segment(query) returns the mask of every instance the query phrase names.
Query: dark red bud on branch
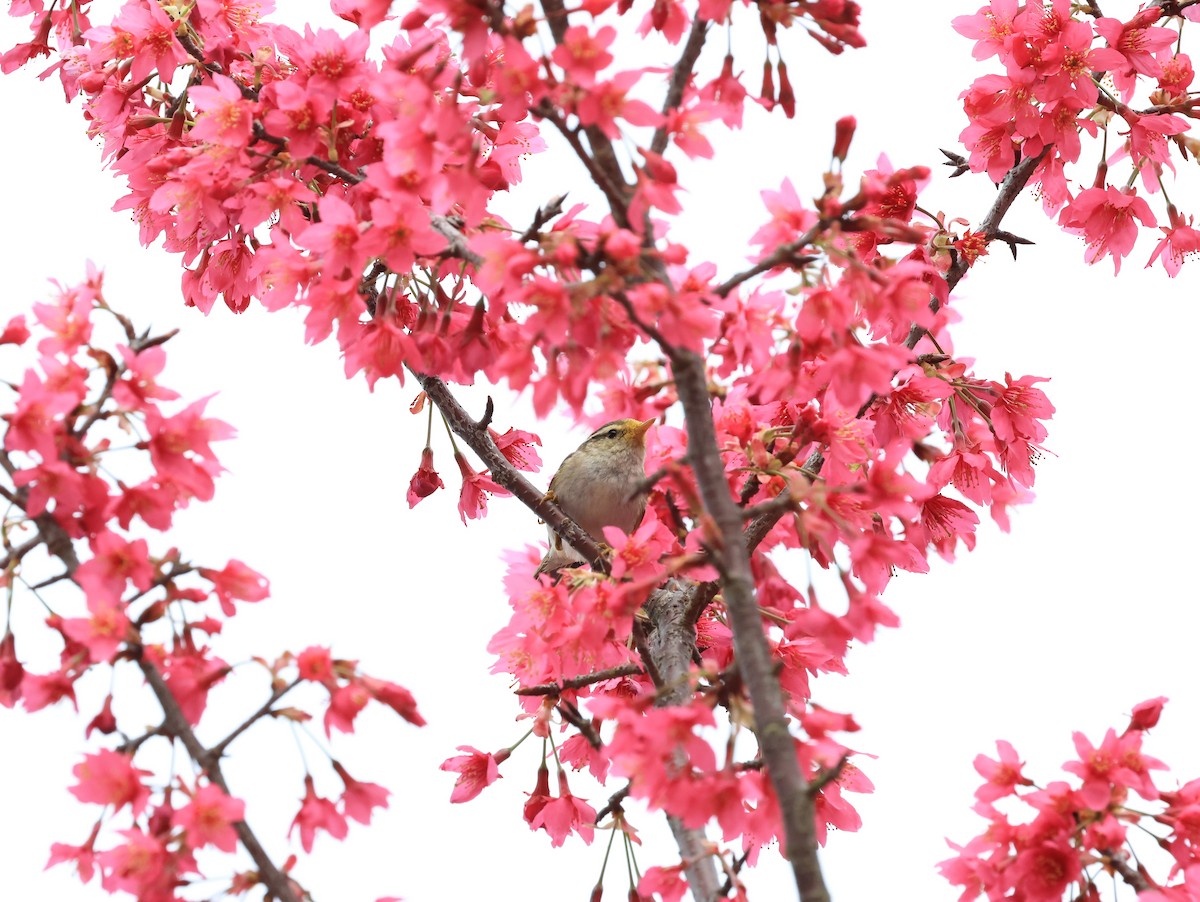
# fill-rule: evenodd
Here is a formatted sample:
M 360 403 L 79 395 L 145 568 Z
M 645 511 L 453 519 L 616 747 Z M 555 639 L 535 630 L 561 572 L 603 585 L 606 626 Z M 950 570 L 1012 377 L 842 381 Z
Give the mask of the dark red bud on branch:
M 768 58 L 763 65 L 763 78 L 760 93 L 761 100 L 770 108 L 774 106 L 776 96 L 775 92 L 772 63 Z
M 1126 731 L 1139 731 L 1151 729 L 1158 723 L 1164 705 L 1167 701 L 1166 697 L 1161 696 L 1136 705 L 1133 710 L 1129 726 Z
M 835 140 L 832 157 L 844 163 L 856 129 L 856 119 L 852 116 L 845 116 L 838 120 L 835 126 Z
M 103 734 L 108 735 L 116 732 L 117 726 L 112 708 L 113 697 L 110 693 L 106 698 L 101 711 L 90 721 L 85 730 L 85 739 L 94 731 L 98 731 Z
M 15 638 L 12 632 L 7 632 L 0 641 L 0 703 L 7 707 L 12 707 L 20 696 L 20 686 L 23 680 L 25 673 L 23 666 L 17 658 L 15 651 Z
M 411 479 L 407 495 L 407 501 L 412 509 L 420 500 L 430 495 L 437 490 L 445 486 L 433 465 L 433 453 L 431 447 L 425 447 L 422 452 L 421 461 L 418 469 Z
M 644 157 L 644 170 L 653 180 L 667 184 L 677 184 L 677 173 L 674 166 L 660 155 L 647 150 L 642 152 Z
M 427 13 L 419 9 L 415 9 L 405 15 L 401 21 L 401 29 L 407 31 L 415 29 L 423 26 L 429 17 Z
M 499 191 L 509 188 L 509 182 L 498 163 L 492 160 L 487 160 L 476 168 L 476 176 L 482 185 L 490 190 Z
M 655 0 L 651 13 L 651 21 L 655 30 L 659 31 L 663 31 L 667 23 L 670 7 L 667 0 Z
M 790 119 L 794 117 L 796 109 L 795 95 L 788 74 L 786 65 L 781 59 L 777 65 L 779 80 L 779 102 L 784 111 L 786 117 Z

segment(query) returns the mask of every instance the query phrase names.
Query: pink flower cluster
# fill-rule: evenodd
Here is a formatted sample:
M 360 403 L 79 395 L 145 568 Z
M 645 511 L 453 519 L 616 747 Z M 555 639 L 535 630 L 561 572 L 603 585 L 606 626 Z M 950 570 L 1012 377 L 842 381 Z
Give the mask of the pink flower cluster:
M 1168 4 L 1151 4 L 1127 21 L 1094 15 L 1087 4 L 1073 4 L 1068 0 L 992 0 L 973 14 L 955 18 L 954 29 L 975 41 L 975 58 L 997 57 L 1006 71 L 978 78 L 962 96 L 970 123 L 961 136 L 974 171 L 985 171 L 998 183 L 1021 158 L 1037 160 L 1035 175 L 1047 213 L 1058 212 L 1061 227 L 1084 238 L 1088 263 L 1111 255 L 1116 271 L 1132 250 L 1139 232 L 1159 225 L 1149 205 L 1132 185 L 1138 179 L 1148 195 L 1158 194 L 1176 170 L 1169 156 L 1173 146 L 1186 161 L 1194 151 L 1188 132 L 1195 113 L 1189 90 L 1194 74 L 1189 55 L 1179 49 L 1180 32 L 1173 26 L 1184 19 L 1200 19 L 1195 5 L 1173 12 Z M 1161 258 L 1166 271 L 1174 277 L 1187 257 L 1200 252 L 1200 232 L 1168 202 L 1168 222 L 1147 266 Z M 1067 167 L 1080 161 L 1084 133 L 1094 139 L 1102 133 L 1107 159 L 1102 159 L 1093 178 L 1078 179 L 1085 187 L 1072 189 Z M 1123 188 L 1108 182 L 1108 168 L 1127 158 L 1132 174 Z M 1144 102 L 1140 109 L 1129 105 L 1135 97 Z
M 35 352 L 36 362 L 11 384 L 17 393 L 0 416 L 0 494 L 7 504 L 1 528 L 6 538 L 32 532 L 35 538 L 22 544 L 6 541 L 2 585 L 12 594 L 0 646 L 0 704 L 34 712 L 68 700 L 78 709 L 74 686 L 84 675 L 104 667 L 140 669 L 170 724 L 137 736 L 131 723 L 118 726 L 111 693 L 87 726 L 86 733 L 122 737 L 122 745 L 87 753 L 75 769 L 71 793 L 81 802 L 103 806 L 95 827 L 83 845 L 54 844 L 49 864 L 72 862 L 85 883 L 99 873 L 101 887 L 152 902 L 172 902 L 179 888 L 203 878 L 194 853 L 209 846 L 230 855 L 238 851 L 245 803 L 230 795 L 218 774 L 190 780 L 176 774 L 164 776 L 134 764 L 144 745 L 182 740 L 180 733 L 204 721 L 207 730 L 217 717 L 206 717 L 210 692 L 232 672 L 213 647 L 227 620 L 238 614 L 239 604 L 267 598 L 268 580 L 237 559 L 215 568 L 186 563 L 176 548 L 156 555 L 149 540 L 132 534 L 167 531 L 176 511 L 195 499 L 208 501 L 221 468 L 211 444 L 234 435 L 230 426 L 203 414 L 208 398 L 171 411 L 179 395 L 157 382 L 166 362 L 163 337 L 139 335 L 129 321 L 108 307 L 101 274 L 92 270 L 83 285 L 62 289 L 54 302 L 34 306 L 32 329 L 21 316 L 8 321 L 0 337 L 0 358 L 6 367 L 16 366 L 15 353 Z M 327 650 L 315 647 L 267 663 L 274 701 L 306 680 L 326 689 L 325 727 L 351 733 L 357 713 L 369 702 L 381 703 L 415 725 L 424 723 L 412 694 L 399 685 L 364 674 L 354 661 L 333 659 Z M 57 668 L 46 673 L 31 671 L 18 654 L 12 607 L 34 600 L 16 588 L 38 582 L 23 573 L 34 549 L 43 544 L 64 563 L 80 592 L 79 613 L 51 611 L 44 624 L 62 643 Z M 368 824 L 372 809 L 387 805 L 387 789 L 353 779 L 336 760 L 332 766 L 344 789 L 336 802 L 316 796 L 311 774 L 295 822 L 307 852 L 318 829 L 343 839 L 348 818 Z M 300 721 L 312 717 L 304 707 L 277 707 L 269 714 Z M 268 705 L 230 732 L 222 748 L 268 713 Z M 233 878 L 244 890 L 260 879 L 249 872 Z M 121 336 L 114 348 L 99 337 L 114 326 Z M 198 772 L 206 772 L 212 762 L 196 759 Z
M 13 12 L 31 14 L 35 40 L 4 55 L 6 69 L 60 46 L 55 67 L 69 94 L 83 93 L 90 128 L 129 190 L 119 205 L 184 260 L 183 295 L 196 308 L 301 307 L 308 341 L 337 340 L 349 376 L 403 380 L 405 368 L 464 384 L 481 378 L 529 391 L 539 417 L 562 402 L 579 417 L 660 417 L 677 403 L 676 373 L 658 359 L 634 366 L 630 352 L 654 344 L 667 358 L 701 355 L 727 487 L 745 508 L 757 596 L 805 778 L 823 783 L 815 798 L 819 832 L 859 824 L 841 792 L 871 789 L 838 736 L 856 729 L 852 719 L 812 704 L 812 679 L 845 669 L 846 648 L 897 622 L 879 596 L 897 570 L 925 572 L 929 557 L 972 547 L 983 508 L 1004 526 L 1008 507 L 1026 498 L 1053 408 L 1033 376 L 986 378 L 955 357 L 948 274 L 986 252 L 989 236 L 917 212 L 929 169 L 879 164 L 854 178 L 843 172 L 855 121 L 838 122 L 822 196 L 806 201 L 790 182 L 763 193 L 766 212 L 741 274 L 723 277 L 671 233 L 687 199 L 671 156 L 707 157 L 716 123 L 737 127 L 749 96 L 729 54 L 714 79 L 618 66 L 614 51 L 627 1 L 591 0 L 545 15 L 454 0 L 422 0 L 383 37 L 384 3 L 342 0 L 334 6 L 358 31 L 292 30 L 266 20 L 272 4 L 203 0 L 181 7 L 128 0 L 109 24 L 93 25 L 83 3 L 65 9 L 21 2 Z M 524 693 L 525 712 L 558 759 L 555 796 L 544 751 L 524 818 L 558 845 L 572 833 L 591 840 L 595 810 L 570 791 L 562 764 L 630 779 L 630 794 L 695 826 L 713 819 L 750 860 L 780 832 L 778 807 L 760 761 L 733 754 L 734 735 L 749 714 L 710 552 L 719 538 L 700 500 L 684 430 L 663 424 L 651 435 L 647 469 L 660 473 L 645 520 L 631 536 L 610 532 L 611 572 L 565 571 L 560 580 L 533 577 L 538 551 L 513 552 L 505 588 L 513 614 L 488 647 Z M 1101 102 L 1080 73 L 1092 65 L 1166 66 L 1158 33 L 1082 61 L 1066 7 L 997 3 L 965 24 L 1013 73 L 968 92 L 973 165 L 1000 178 L 1024 154 L 1050 147 L 1038 177 L 1099 256 L 1126 254 L 1131 221 L 1149 222 L 1142 199 L 1103 185 L 1072 198 L 1055 179 L 1083 109 Z M 118 656 L 140 619 L 112 599 L 152 587 L 162 570 L 142 544 L 98 539 L 78 578 L 96 609 L 61 632 L 94 662 Z M 660 710 L 639 646 L 648 641 L 639 610 L 653 590 L 674 578 L 710 584 L 684 703 Z M 185 498 L 211 495 L 213 425 L 196 405 L 169 419 L 156 413 L 152 358 L 127 382 L 153 464 Z M 521 179 L 523 159 L 545 147 L 535 120 L 559 131 L 609 204 L 604 213 L 548 201 L 527 229 L 496 216 L 493 199 Z M 769 51 L 759 103 L 792 116 L 797 106 L 778 35 L 796 24 L 833 52 L 860 45 L 858 4 L 845 0 L 757 4 Z M 315 646 L 270 667 L 327 691 L 324 729 L 347 731 L 372 699 L 419 723 L 410 695 Z M 41 424 L 77 409 L 81 397 L 31 388 L 13 434 L 42 467 L 26 488 L 81 521 L 96 516 L 86 480 L 69 494 L 71 459 L 47 444 Z M 227 668 L 199 639 L 149 654 L 193 723 Z M 308 780 L 295 826 L 306 850 L 319 830 L 341 838 L 352 810 L 367 816 L 380 797 L 370 788 L 334 803 Z M 689 20 L 732 20 L 730 2 L 657 0 L 636 30 L 682 42 Z M 831 601 L 789 581 L 772 560 L 776 552 L 798 552 L 839 575 L 846 598 Z M 467 749 L 444 766 L 459 775 L 453 799 L 464 802 L 498 777 L 502 759 Z M 499 485 L 456 449 L 462 521 L 482 516 Z M 237 567 L 205 572 L 224 607 L 266 586 Z M 1157 165 L 1170 114 L 1148 114 L 1128 152 Z M 516 469 L 537 470 L 533 434 L 515 429 L 492 438 Z M 408 492 L 410 507 L 443 487 L 428 439 Z M 153 492 L 120 508 L 158 528 L 170 520 Z M 76 336 L 79 317 L 65 316 L 58 334 Z M 664 896 L 673 893 L 667 868 L 654 876 Z
M 1058 902 L 1067 892 L 1080 899 L 1099 899 L 1096 881 L 1105 870 L 1137 889 L 1139 902 L 1193 902 L 1198 896 L 1200 869 L 1200 782 L 1195 780 L 1172 792 L 1158 787 L 1150 773 L 1167 766 L 1142 752 L 1144 733 L 1156 725 L 1166 699 L 1156 698 L 1135 706 L 1129 725 L 1119 734 L 1110 728 L 1097 746 L 1079 732 L 1073 734 L 1077 758 L 1062 765 L 1075 781 L 1054 781 L 1039 787 L 1023 773 L 1024 764 L 1010 743 L 998 741 L 998 760 L 979 755 L 974 766 L 986 782 L 977 790 L 975 810 L 989 821 L 988 829 L 962 847 L 951 843 L 958 855 L 938 865 L 946 879 L 963 889 L 960 902 L 986 895 L 989 900 L 1020 899 L 1029 902 Z M 1169 861 L 1156 864 L 1139 846 L 1146 838 L 1169 853 Z M 1024 821 L 1017 812 L 1033 816 Z

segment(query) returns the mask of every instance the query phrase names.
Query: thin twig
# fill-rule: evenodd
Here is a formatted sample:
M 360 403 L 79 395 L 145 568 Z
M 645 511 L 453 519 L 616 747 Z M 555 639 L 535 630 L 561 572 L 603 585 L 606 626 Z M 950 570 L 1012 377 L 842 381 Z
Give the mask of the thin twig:
M 1139 871 L 1128 864 L 1126 853 L 1104 849 L 1097 849 L 1098 853 L 1104 857 L 1105 864 L 1119 874 L 1125 882 L 1139 893 L 1150 891 L 1157 888 Z
M 5 571 L 15 562 L 19 562 L 26 555 L 39 546 L 42 542 L 42 536 L 39 534 L 17 546 L 13 547 L 4 557 L 0 558 L 0 571 Z
M 569 723 L 576 728 L 594 749 L 599 750 L 603 748 L 603 742 L 598 732 L 593 724 L 587 720 L 575 705 L 564 699 L 560 699 L 556 707 L 562 717 Z
M 1054 147 L 1048 143 L 1037 155 L 1024 158 L 1009 171 L 1001 182 L 995 200 L 980 224 L 978 231 L 987 236 L 994 236 L 998 233 L 1001 222 L 1014 202 L 1026 185 L 1039 164 Z M 945 280 L 950 290 L 954 289 L 958 283 L 965 275 L 969 267 L 964 257 L 960 257 L 945 275 Z M 935 298 L 929 305 L 935 312 L 938 308 L 938 304 Z M 913 341 L 908 347 L 914 347 L 917 341 Z
M 160 671 L 142 654 L 138 654 L 137 663 L 163 711 L 163 732 L 180 740 L 191 758 L 203 767 L 210 781 L 227 794 L 232 794 L 216 759 L 209 760 L 207 751 L 196 736 Z M 233 824 L 239 840 L 257 866 L 259 878 L 278 902 L 300 902 L 301 896 L 297 894 L 294 881 L 275 865 L 245 820 Z
M 583 675 L 565 679 L 557 683 L 548 683 L 516 689 L 515 694 L 521 696 L 558 695 L 565 691 L 579 689 L 592 684 L 622 677 L 637 675 L 643 673 L 642 668 L 635 664 L 625 664 Z
M 532 485 L 499 451 L 486 429 L 481 429 L 440 378 L 421 373 L 414 374 L 432 403 L 436 405 L 451 429 L 474 451 L 489 470 L 494 481 L 509 492 L 532 511 L 586 559 L 593 569 L 602 572 L 608 572 L 608 560 L 594 539 L 564 513 L 558 505 L 547 498 L 545 493 Z
M 680 107 L 685 87 L 693 75 L 694 69 L 704 45 L 710 22 L 697 14 L 692 23 L 690 31 L 681 56 L 673 68 L 668 90 L 661 108 L 664 122 L 657 127 L 650 144 L 650 151 L 661 156 L 666 149 L 670 135 L 666 121 L 670 113 Z
M 337 177 L 349 185 L 357 184 L 365 179 L 366 173 L 362 170 L 356 173 L 352 173 L 339 165 L 311 154 L 302 161 Z
M 734 878 L 740 871 L 748 859 L 749 852 L 745 852 L 736 858 L 730 870 L 729 876 L 727 878 L 721 889 L 721 895 L 726 896 L 734 889 Z
M 694 627 L 706 608 L 716 597 L 719 591 L 719 585 L 715 580 L 698 586 L 685 613 L 685 621 Z
M 833 767 L 824 770 L 819 773 L 816 779 L 810 782 L 808 788 L 809 795 L 814 797 L 840 776 L 849 760 L 850 755 L 848 752 L 842 754 Z
M 431 226 L 449 242 L 448 255 L 467 261 L 477 267 L 481 267 L 485 262 L 483 258 L 471 250 L 464 235 L 461 231 L 458 223 L 449 217 L 437 215 L 430 213 Z
M 715 289 L 714 293 L 721 297 L 726 297 L 734 288 L 753 277 L 785 264 L 802 265 L 817 259 L 810 255 L 799 255 L 804 248 L 812 244 L 816 237 L 830 227 L 830 220 L 821 219 L 796 240 L 780 246 L 760 262 L 728 279 Z
M 647 641 L 646 631 L 641 620 L 635 618 L 632 627 L 632 640 L 641 657 L 647 673 L 655 687 L 660 690 L 666 685 L 666 681 L 660 670 L 656 656 L 652 653 Z
M 600 164 L 580 140 L 578 131 L 570 127 L 554 105 L 549 100 L 545 100 L 531 109 L 532 113 L 550 122 L 560 132 L 595 183 L 605 195 L 618 225 L 624 228 L 630 227 L 627 212 L 628 202 L 627 198 L 629 187 L 622 175 L 615 179 Z
M 797 502 L 790 493 L 785 491 L 767 501 L 741 509 L 743 520 L 752 520 L 760 516 L 772 514 L 781 508 L 783 513 L 795 508 Z
M 206 753 L 206 761 L 217 761 L 223 756 L 225 751 L 234 740 L 260 719 L 270 713 L 273 705 L 294 688 L 300 684 L 302 678 L 298 677 L 291 682 L 275 690 L 267 700 L 253 713 L 223 739 L 208 749 Z
M 648 337 L 654 340 L 667 355 L 671 356 L 674 352 L 675 348 L 656 327 L 642 319 L 638 314 L 627 294 L 622 291 L 615 291 L 611 296 L 625 311 L 631 322 Z
M 539 206 L 530 225 L 521 235 L 518 240 L 522 245 L 538 237 L 543 226 L 551 220 L 561 214 L 563 204 L 568 194 L 564 193 L 553 198 L 543 206 Z
M 619 790 L 610 797 L 606 805 L 596 813 L 595 822 L 597 825 L 605 817 L 621 809 L 621 803 L 629 796 L 631 789 L 631 784 L 627 783 L 623 788 Z

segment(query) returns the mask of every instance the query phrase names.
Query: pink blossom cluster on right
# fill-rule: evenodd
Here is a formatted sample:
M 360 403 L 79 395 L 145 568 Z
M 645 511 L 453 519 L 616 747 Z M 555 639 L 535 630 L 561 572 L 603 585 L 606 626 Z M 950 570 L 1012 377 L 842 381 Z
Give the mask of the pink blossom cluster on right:
M 1010 742 L 997 741 L 998 761 L 980 754 L 973 763 L 985 782 L 975 793 L 975 811 L 989 821 L 987 829 L 963 846 L 950 843 L 958 855 L 939 864 L 944 877 L 963 890 L 958 902 L 966 902 L 986 894 L 988 899 L 1019 899 L 1025 902 L 1057 902 L 1068 892 L 1071 899 L 1100 900 L 1097 882 L 1110 883 L 1110 874 L 1137 890 L 1137 902 L 1196 902 L 1200 897 L 1200 780 L 1194 780 L 1171 792 L 1157 787 L 1150 772 L 1167 766 L 1142 751 L 1144 733 L 1156 725 L 1167 699 L 1160 697 L 1135 705 L 1129 724 L 1121 734 L 1110 728 L 1097 746 L 1078 731 L 1073 736 L 1077 757 L 1062 766 L 1076 782 L 1053 781 L 1041 787 L 1023 773 L 1024 764 Z M 1169 857 L 1157 859 L 1134 846 L 1134 839 L 1165 850 Z M 1033 812 L 1028 823 L 1001 808 L 1017 812 Z
M 1070 0 L 991 1 L 973 14 L 955 18 L 952 25 L 961 35 L 975 40 L 974 57 L 983 60 L 996 55 L 1006 72 L 978 77 L 961 96 L 970 123 L 960 136 L 970 155 L 969 166 L 999 182 L 1021 158 L 1039 158 L 1034 175 L 1047 213 L 1058 214 L 1060 227 L 1085 239 L 1089 264 L 1111 255 L 1116 271 L 1132 250 L 1140 230 L 1159 228 L 1163 234 L 1146 266 L 1160 260 L 1170 276 L 1175 277 L 1187 257 L 1200 251 L 1200 234 L 1168 198 L 1163 175 L 1176 176 L 1170 153 L 1173 146 L 1186 162 L 1200 146 L 1188 133 L 1196 111 L 1188 91 L 1195 74 L 1189 56 L 1180 51 L 1183 19 L 1200 20 L 1200 8 L 1186 4 L 1171 5 L 1179 11 L 1167 15 L 1165 3 L 1152 5 L 1125 21 L 1088 13 L 1089 4 L 1071 4 Z M 1081 161 L 1083 135 L 1102 140 L 1091 152 L 1099 155 L 1093 179 L 1071 179 L 1067 167 Z M 1161 227 L 1146 198 L 1137 194 L 1136 181 L 1149 196 L 1162 195 L 1167 224 Z M 1128 160 L 1130 171 L 1114 184 L 1109 178 L 1109 168 Z

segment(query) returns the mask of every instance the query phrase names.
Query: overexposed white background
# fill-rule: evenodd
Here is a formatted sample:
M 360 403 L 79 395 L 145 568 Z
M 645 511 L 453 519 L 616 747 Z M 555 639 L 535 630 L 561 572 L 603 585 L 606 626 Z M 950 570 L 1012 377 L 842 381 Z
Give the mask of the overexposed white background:
M 139 324 L 179 328 L 162 381 L 192 399 L 219 390 L 208 411 L 238 427 L 239 437 L 217 447 L 226 468 L 214 502 L 184 511 L 168 540 L 200 563 L 239 557 L 272 579 L 273 597 L 234 618 L 219 646 L 227 660 L 319 643 L 414 691 L 429 726 L 419 730 L 368 709 L 354 737 L 335 737 L 334 750 L 355 776 L 393 789 L 392 807 L 340 844 L 322 836 L 296 872 L 323 902 L 356 902 L 394 893 L 410 900 L 583 898 L 596 880 L 606 836 L 558 850 L 522 822 L 519 809 L 532 786 L 536 747 L 524 745 L 501 770 L 507 776 L 467 806 L 447 804 L 453 777 L 436 768 L 460 743 L 498 750 L 524 733 L 504 678 L 489 675 L 488 638 L 509 619 L 500 586 L 502 551 L 543 537 L 533 517 L 513 500 L 494 499 L 488 518 L 464 528 L 455 509 L 457 478 L 443 433 L 433 439 L 447 489 L 410 511 L 404 495 L 423 443 L 425 420 L 406 411 L 416 387 L 346 381 L 333 346 L 305 347 L 299 317 L 252 310 L 236 319 L 220 306 L 207 318 L 181 306 L 178 259 L 140 245 L 128 214 L 109 211 L 122 189 L 100 166 L 77 109 L 65 107 L 59 85 L 20 74 L 0 78 L 5 125 L 0 322 L 51 294 L 46 280 L 77 281 L 89 259 L 106 268 L 106 297 Z M 900 574 L 884 596 L 903 624 L 850 656 L 851 677 L 818 680 L 815 701 L 854 714 L 863 727 L 853 744 L 879 758 L 861 762 L 877 793 L 853 799 L 865 822 L 860 834 L 832 834 L 823 858 L 834 899 L 955 899 L 932 865 L 949 854 L 943 837 L 965 841 L 984 824 L 968 810 L 977 779 L 970 762 L 1002 736 L 1013 741 L 1039 783 L 1057 777 L 1077 728 L 1097 741 L 1141 700 L 1162 694 L 1172 699 L 1147 745 L 1185 780 L 1200 775 L 1200 681 L 1197 677 L 1196 484 L 1193 461 L 1195 337 L 1200 329 L 1195 262 L 1176 281 L 1143 266 L 1152 245 L 1143 241 L 1115 280 L 1110 262 L 1086 268 L 1081 241 L 1060 234 L 1028 194 L 1019 200 L 1005 226 L 1034 241 L 1015 264 L 1001 246 L 975 268 L 956 294 L 958 352 L 977 358 L 979 373 L 1052 376 L 1045 388 L 1056 408 L 1033 504 L 1015 511 L 1011 535 L 984 524 L 977 550 L 924 576 Z M 682 169 L 688 210 L 675 235 L 731 274 L 764 213 L 757 193 L 791 176 L 802 197 L 818 195 L 837 117 L 854 113 L 860 125 L 845 171 L 869 169 L 882 149 L 896 165 L 937 164 L 965 123 L 956 95 L 993 64 L 976 64 L 948 20 L 977 8 L 973 2 L 866 3 L 863 30 L 871 46 L 833 59 L 811 42 L 788 40 L 785 52 L 799 101 L 795 120 L 748 111 L 745 133 L 719 136 L 717 159 Z M 0 804 L 7 826 L 0 850 L 0 895 L 14 899 L 99 899 L 98 886 L 82 887 L 66 867 L 42 872 L 51 841 L 82 842 L 92 821 L 66 789 L 84 745 L 80 718 L 56 708 L 31 716 L 0 709 Z M 294 815 L 303 767 L 286 728 L 269 723 L 233 747 L 227 776 L 250 799 L 249 820 L 272 843 Z M 582 183 L 572 160 L 547 154 L 526 164 L 527 182 L 512 208 L 515 222 L 548 195 Z M 939 172 L 923 203 L 978 222 L 995 193 L 984 175 L 948 180 Z M 498 426 L 520 425 L 542 434 L 548 471 L 583 438 L 557 421 L 534 425 L 526 406 L 497 389 Z M 754 900 L 793 898 L 787 869 L 769 852 L 747 881 Z M 675 861 L 656 817 L 635 819 L 653 845 L 642 865 Z M 50 670 L 56 648 L 38 646 L 27 628 L 17 638 L 32 670 Z M 754 92 L 762 59 L 759 39 L 738 47 L 738 67 Z M 257 702 L 233 679 L 212 701 L 239 711 Z M 649 41 L 631 66 L 669 63 L 675 56 Z M 1171 194 L 1185 212 L 1197 208 L 1195 186 Z M 27 39 L 7 20 L 0 25 L 0 46 Z M 610 866 L 612 899 L 625 891 L 619 869 Z M 107 689 L 95 681 L 82 694 L 93 705 Z M 288 3 L 293 21 L 320 4 Z M 1129 14 L 1134 4 L 1109 2 L 1109 15 Z M 480 410 L 485 388 L 463 393 Z

